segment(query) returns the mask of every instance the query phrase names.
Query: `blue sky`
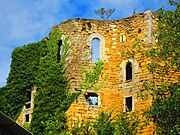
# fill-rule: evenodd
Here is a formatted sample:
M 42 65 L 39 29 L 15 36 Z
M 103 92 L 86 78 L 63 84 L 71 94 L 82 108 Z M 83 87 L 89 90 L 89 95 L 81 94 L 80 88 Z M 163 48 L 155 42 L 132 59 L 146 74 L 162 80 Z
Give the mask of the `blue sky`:
M 50 31 L 52 27 L 68 19 L 73 18 L 85 18 L 100 19 L 94 14 L 94 10 L 102 8 L 108 9 L 115 8 L 116 10 L 110 19 L 118 19 L 130 16 L 135 9 L 137 13 L 143 12 L 149 9 L 154 11 L 161 7 L 169 8 L 167 4 L 167 0 L 0 0 L 0 87 L 6 85 L 6 79 L 8 76 L 10 69 L 11 57 L 11 53 L 15 47 L 19 47 L 23 45 L 41 40 L 43 37 L 47 36 Z

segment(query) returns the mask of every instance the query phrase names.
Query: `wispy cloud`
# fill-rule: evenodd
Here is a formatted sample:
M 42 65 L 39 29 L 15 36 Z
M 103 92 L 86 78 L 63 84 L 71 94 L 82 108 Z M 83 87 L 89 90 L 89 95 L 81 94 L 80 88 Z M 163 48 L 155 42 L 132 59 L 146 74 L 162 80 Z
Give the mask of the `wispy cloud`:
M 52 25 L 56 23 L 56 19 L 53 16 L 49 15 L 44 15 L 44 18 L 43 18 L 36 16 L 29 11 L 26 11 L 24 10 L 19 13 L 14 14 L 9 16 L 10 25 L 11 25 L 10 39 L 15 40 L 28 40 L 32 41 L 36 39 L 38 35 L 39 36 L 45 36 L 43 35 L 47 34 L 47 29 L 51 27 L 52 27 Z

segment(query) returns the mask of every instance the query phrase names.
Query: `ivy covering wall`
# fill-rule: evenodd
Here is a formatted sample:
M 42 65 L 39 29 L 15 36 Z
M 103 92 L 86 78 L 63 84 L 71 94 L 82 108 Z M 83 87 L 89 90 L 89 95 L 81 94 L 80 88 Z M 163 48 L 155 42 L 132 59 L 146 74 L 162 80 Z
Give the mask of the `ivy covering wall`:
M 11 69 L 7 81 L 7 85 L 0 89 L 0 110 L 7 115 L 13 119 L 16 120 L 22 109 L 22 108 L 27 101 L 28 100 L 26 96 L 27 92 L 28 91 L 35 87 L 36 89 L 34 105 L 34 110 L 32 116 L 31 125 L 29 125 L 29 129 L 35 134 L 50 134 L 59 133 L 66 128 L 66 117 L 65 112 L 68 108 L 73 100 L 75 99 L 77 94 L 69 94 L 68 89 L 67 81 L 63 76 L 65 69 L 64 64 L 66 57 L 68 54 L 68 42 L 67 38 L 64 38 L 62 44 L 63 51 L 60 55 L 61 58 L 59 62 L 58 41 L 62 38 L 62 34 L 59 30 L 55 29 L 50 34 L 48 38 L 44 38 L 39 42 L 30 44 L 14 49 L 12 56 Z
M 33 86 L 36 85 L 36 81 L 35 77 L 36 77 L 40 59 L 43 54 L 44 50 L 41 48 L 45 48 L 46 44 L 45 43 L 45 39 L 43 39 L 43 40 L 37 43 L 29 44 L 22 47 L 16 48 L 12 53 L 12 57 L 11 68 L 8 79 L 7 80 L 7 84 L 5 87 L 1 88 L 1 92 L 0 99 L 1 97 L 0 104 L 0 110 L 10 117 L 15 120 L 19 114 L 25 102 L 27 101 L 26 94 L 27 91 L 32 89 Z

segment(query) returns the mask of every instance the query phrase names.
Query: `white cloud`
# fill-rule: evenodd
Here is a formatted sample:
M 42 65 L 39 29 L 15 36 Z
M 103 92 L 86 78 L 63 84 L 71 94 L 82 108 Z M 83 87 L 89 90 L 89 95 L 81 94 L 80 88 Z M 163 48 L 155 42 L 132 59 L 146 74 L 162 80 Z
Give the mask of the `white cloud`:
M 56 20 L 53 16 L 49 15 L 44 15 L 44 18 L 36 16 L 34 16 L 31 12 L 23 10 L 25 11 L 21 11 L 21 13 L 13 14 L 15 15 L 10 15 L 9 18 L 11 25 L 11 29 L 10 38 L 12 38 L 14 40 L 26 40 L 33 41 L 37 38 L 37 34 L 41 36 L 41 37 L 46 35 L 48 31 L 47 30 L 47 29 L 52 27 L 55 24 Z
M 45 0 L 41 1 L 35 1 L 34 3 L 30 3 L 26 9 L 26 4 L 24 8 L 14 13 L 9 15 L 8 18 L 10 23 L 11 29 L 10 38 L 12 38 L 14 40 L 25 40 L 34 41 L 37 37 L 37 35 L 41 37 L 47 35 L 47 32 L 48 34 L 50 28 L 52 28 L 58 21 L 58 20 L 54 15 L 54 13 L 57 13 L 58 7 L 57 0 L 49 1 L 51 0 Z

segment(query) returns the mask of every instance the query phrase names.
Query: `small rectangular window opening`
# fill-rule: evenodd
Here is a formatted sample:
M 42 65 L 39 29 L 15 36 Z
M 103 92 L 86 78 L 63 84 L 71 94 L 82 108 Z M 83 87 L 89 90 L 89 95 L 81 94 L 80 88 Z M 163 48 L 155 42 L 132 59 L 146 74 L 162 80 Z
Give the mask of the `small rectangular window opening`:
M 29 114 L 26 114 L 25 117 L 25 122 L 29 122 Z
M 130 97 L 126 97 L 125 100 L 125 112 L 131 112 L 132 110 L 132 96 Z
M 89 93 L 86 95 L 86 99 L 90 106 L 91 105 L 98 105 L 98 95 L 95 93 Z

